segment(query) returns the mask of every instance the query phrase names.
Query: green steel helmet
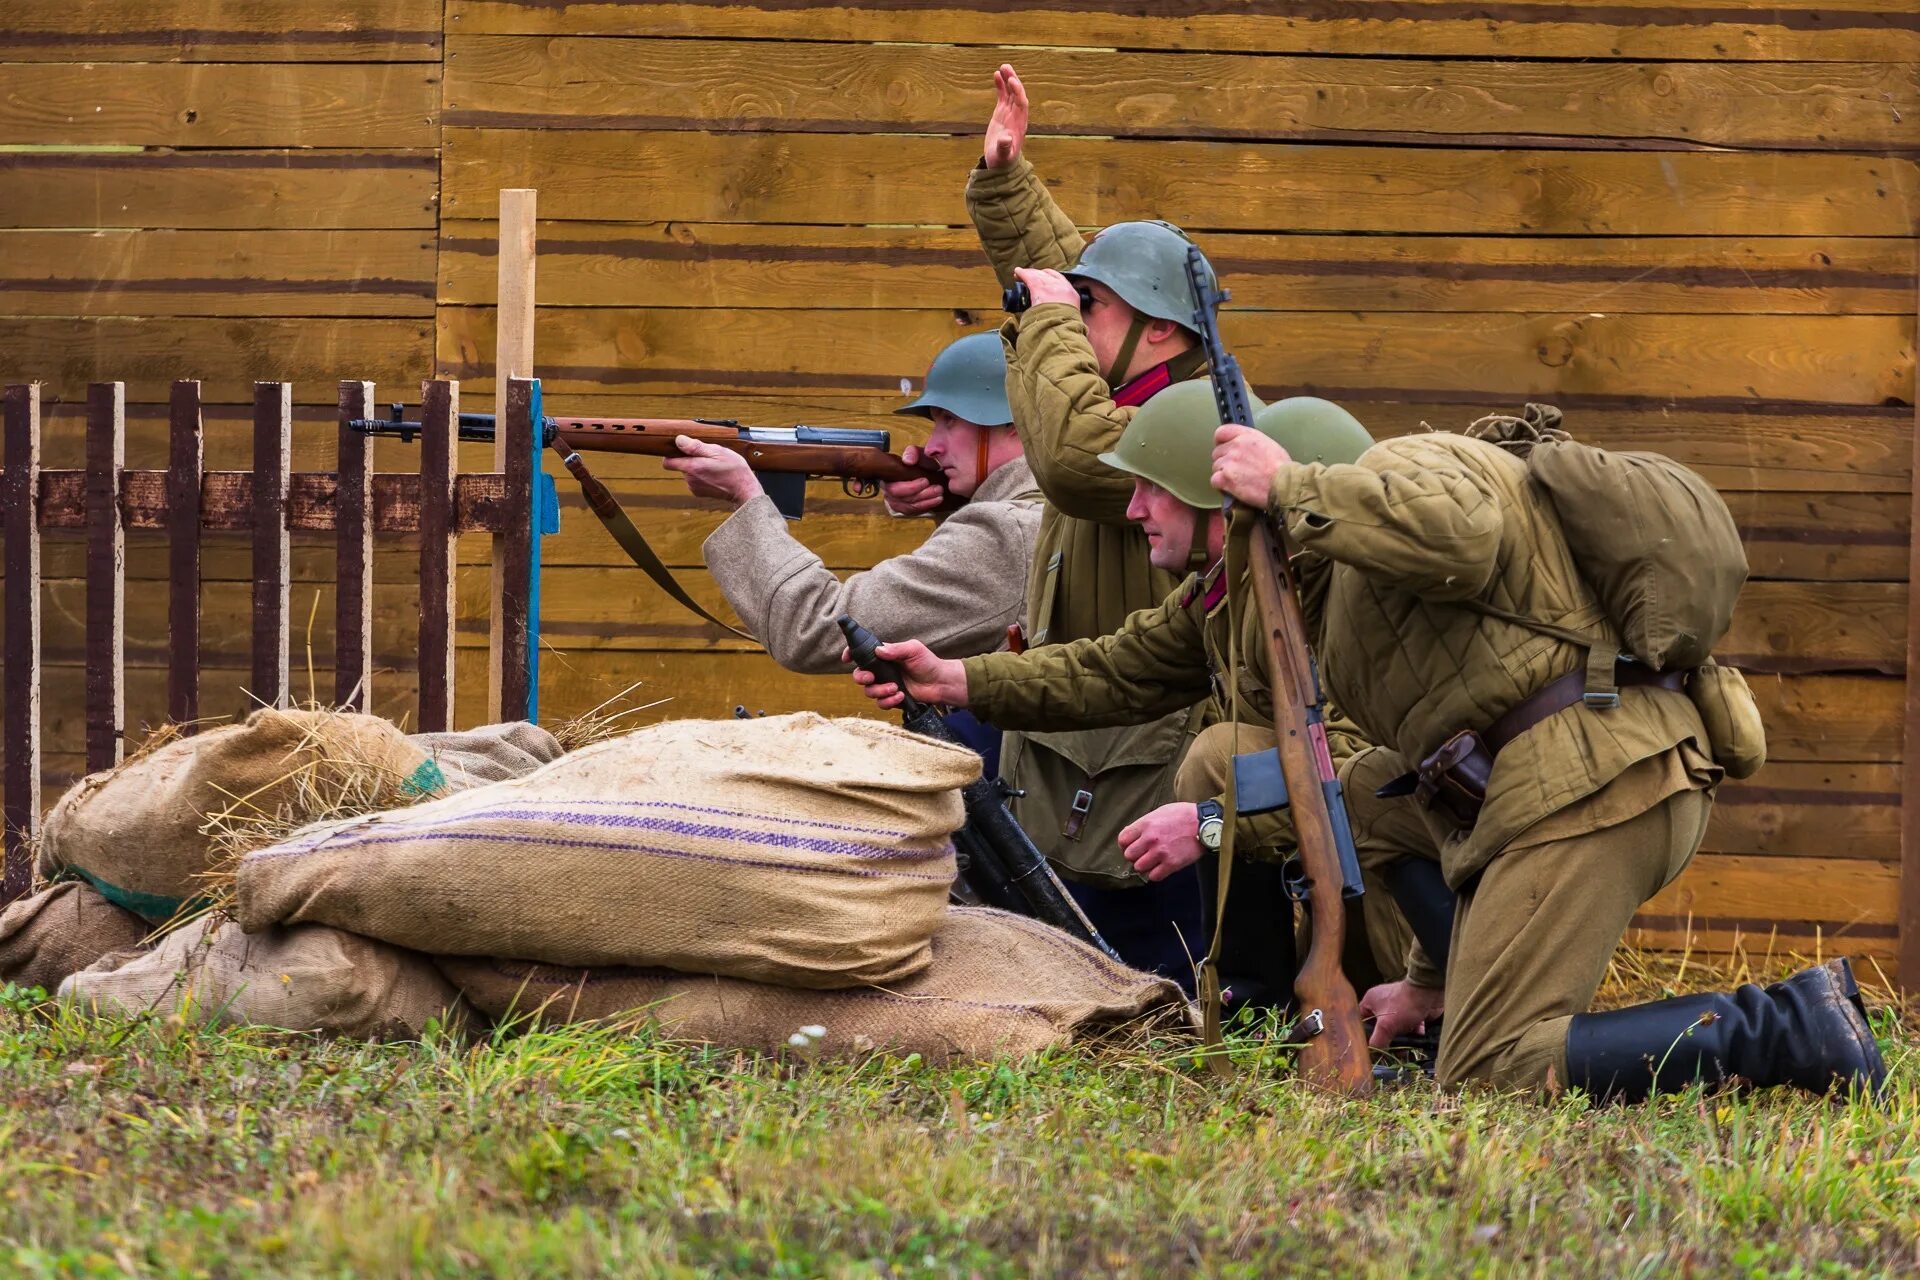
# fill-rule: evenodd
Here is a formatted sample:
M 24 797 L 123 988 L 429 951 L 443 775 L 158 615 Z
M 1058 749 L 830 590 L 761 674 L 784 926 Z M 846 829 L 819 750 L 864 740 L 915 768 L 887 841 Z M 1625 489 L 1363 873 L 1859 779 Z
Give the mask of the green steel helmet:
M 922 395 L 894 412 L 929 417 L 936 408 L 945 410 L 966 421 L 983 426 L 1009 426 L 1013 417 L 1005 389 L 1006 367 L 1002 341 L 996 331 L 965 336 L 945 347 L 934 359 L 928 371 Z
M 1193 242 L 1176 226 L 1163 220 L 1121 222 L 1093 234 L 1075 265 L 1065 273 L 1072 278 L 1102 282 L 1139 315 L 1170 321 L 1191 330 L 1197 303 L 1187 276 L 1187 253 Z M 1217 280 L 1209 263 L 1207 272 L 1217 286 Z
M 1253 426 L 1282 445 L 1294 461 L 1304 463 L 1349 464 L 1357 461 L 1374 443 L 1370 433 L 1350 412 L 1338 405 L 1318 397 L 1298 396 L 1280 400 L 1256 412 Z
M 1220 505 L 1221 495 L 1211 487 L 1213 436 L 1222 422 L 1209 380 L 1202 378 L 1179 382 L 1159 392 L 1138 409 L 1112 450 L 1100 455 L 1101 462 L 1160 486 L 1191 507 L 1210 509 Z M 1265 405 L 1249 391 L 1257 420 Z

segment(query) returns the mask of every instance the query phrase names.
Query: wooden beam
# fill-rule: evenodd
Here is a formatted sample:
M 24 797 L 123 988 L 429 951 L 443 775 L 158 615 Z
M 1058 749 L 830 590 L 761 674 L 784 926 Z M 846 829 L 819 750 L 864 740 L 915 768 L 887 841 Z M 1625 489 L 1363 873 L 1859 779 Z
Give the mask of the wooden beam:
M 1920 680 L 1912 677 L 1920 668 L 1920 591 L 1913 591 L 1908 599 L 1907 670 L 1903 755 L 1903 804 L 1901 814 L 1901 868 L 1897 924 L 1899 953 L 1897 979 L 1909 994 L 1920 992 Z M 1915 419 L 1913 437 L 1915 472 L 1920 475 L 1920 375 L 1916 375 L 1914 389 Z M 1910 537 L 1909 580 L 1920 571 L 1920 537 Z M 1915 515 L 1920 515 L 1920 484 L 1915 484 L 1913 498 Z M 1920 291 L 1916 292 L 1916 316 L 1920 318 Z
M 254 396 L 254 473 L 251 497 L 253 544 L 252 695 L 261 705 L 284 706 L 289 696 L 290 592 L 290 542 L 287 515 L 291 468 L 291 384 L 284 382 L 256 382 Z
M 90 772 L 112 768 L 122 759 L 124 720 L 124 535 L 119 497 L 125 454 L 125 388 L 123 383 L 93 383 L 88 387 L 87 464 L 86 653 L 86 759 Z
M 374 416 L 376 384 L 366 381 L 341 381 L 339 389 L 339 422 L 337 447 L 335 658 L 335 703 L 364 711 L 370 704 L 372 675 L 373 498 L 370 439 L 345 425 L 350 421 Z
M 245 533 L 253 528 L 254 473 L 241 471 L 203 472 L 201 496 L 201 528 Z M 372 528 L 379 534 L 406 534 L 420 532 L 421 483 L 418 473 L 374 473 L 371 477 Z M 299 472 L 289 476 L 287 524 L 292 532 L 332 533 L 338 531 L 337 473 Z M 492 473 L 468 473 L 455 477 L 454 522 L 457 531 L 495 533 L 505 528 L 503 476 Z M 40 529 L 85 529 L 85 472 L 68 469 L 39 471 Z M 170 527 L 166 471 L 130 470 L 123 473 L 121 494 L 126 529 L 165 530 Z
M 536 190 L 516 187 L 501 190 L 497 263 L 494 414 L 497 425 L 509 422 L 509 379 L 532 377 L 535 327 Z M 511 565 L 525 564 L 531 532 L 531 483 L 526 487 L 528 528 L 495 536 L 491 574 L 488 703 L 488 722 L 497 722 L 506 717 L 503 700 L 510 678 L 503 667 L 509 647 L 523 654 L 525 637 L 511 638 L 506 613 L 514 598 L 525 593 L 525 584 L 510 582 Z M 508 431 L 495 431 L 493 470 L 515 477 L 526 470 L 526 459 L 516 461 L 510 456 Z M 521 494 L 510 481 L 508 501 L 511 506 Z M 519 624 L 524 633 L 524 613 Z
M 516 377 L 503 380 L 507 405 L 496 437 L 505 443 L 503 508 L 508 529 L 494 538 L 489 618 L 489 660 L 490 720 L 536 719 L 538 655 L 530 622 L 536 621 L 539 608 L 540 540 L 533 527 L 538 458 L 536 451 L 542 405 L 537 381 Z
M 169 634 L 170 644 L 168 718 L 191 734 L 196 731 L 199 707 L 201 534 L 201 502 L 204 453 L 199 381 L 179 380 L 173 385 L 170 416 L 169 467 L 167 483 L 169 552 Z M 122 515 L 125 511 L 123 486 Z
M 437 379 L 423 384 L 421 399 L 420 473 L 421 487 L 420 617 L 418 647 L 420 690 L 419 731 L 432 732 L 449 730 L 453 724 L 455 586 L 454 575 L 456 530 L 453 525 L 456 426 L 459 412 L 459 383 Z
M 32 870 L 28 846 L 38 830 L 41 758 L 40 579 L 40 536 L 36 517 L 40 432 L 40 388 L 38 384 L 8 385 L 4 400 L 4 470 L 0 472 L 0 519 L 4 519 L 5 548 L 3 697 L 5 710 L 0 715 L 0 746 L 5 770 L 0 773 L 0 906 L 24 894 L 31 884 Z

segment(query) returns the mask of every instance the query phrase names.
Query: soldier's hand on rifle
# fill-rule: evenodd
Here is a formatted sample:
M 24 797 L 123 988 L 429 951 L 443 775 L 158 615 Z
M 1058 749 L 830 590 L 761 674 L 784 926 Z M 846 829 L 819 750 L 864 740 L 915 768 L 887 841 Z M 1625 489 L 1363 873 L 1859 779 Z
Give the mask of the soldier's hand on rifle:
M 984 159 L 987 169 L 1002 169 L 1012 164 L 1020 157 L 1029 121 L 1029 105 L 1027 95 L 1020 78 L 1010 64 L 1002 64 L 995 74 L 996 105 L 987 127 L 984 149 Z
M 1267 507 L 1274 477 L 1291 459 L 1285 448 L 1263 433 L 1247 426 L 1228 424 L 1216 430 L 1211 486 L 1240 502 L 1263 510 Z
M 1117 837 L 1123 854 L 1136 871 L 1151 881 L 1160 881 L 1197 861 L 1203 851 L 1199 837 L 1198 806 L 1192 803 L 1174 802 L 1149 812 L 1122 830 Z
M 1371 987 L 1359 1001 L 1361 1014 L 1375 1019 L 1369 1043 L 1374 1048 L 1386 1048 L 1394 1038 L 1404 1035 L 1424 1033 L 1429 1020 L 1440 1017 L 1444 1011 L 1444 992 L 1440 989 L 1425 987 L 1404 980 Z
M 720 446 L 695 440 L 684 435 L 675 438 L 683 457 L 663 459 L 664 466 L 683 475 L 690 490 L 695 496 L 716 498 L 729 502 L 737 508 L 765 491 L 743 456 Z
M 905 480 L 886 483 L 881 486 L 884 503 L 893 514 L 904 516 L 919 516 L 937 512 L 948 502 L 949 494 L 945 486 L 934 479 L 917 477 Z M 917 446 L 909 445 L 902 453 L 902 461 L 911 465 L 923 465 L 924 450 Z
M 1015 268 L 1014 276 L 1029 287 L 1033 307 L 1046 303 L 1062 303 L 1072 307 L 1077 311 L 1082 309 L 1081 298 L 1073 283 L 1061 272 L 1049 269 Z
M 961 661 L 939 658 L 918 639 L 878 645 L 876 655 L 899 666 L 906 680 L 906 692 L 924 702 L 963 708 L 967 702 L 967 681 Z M 897 707 L 903 699 L 898 684 L 876 681 L 876 676 L 866 671 L 857 669 L 851 674 L 866 695 L 884 708 Z M 840 659 L 844 664 L 851 661 L 851 654 L 843 648 Z

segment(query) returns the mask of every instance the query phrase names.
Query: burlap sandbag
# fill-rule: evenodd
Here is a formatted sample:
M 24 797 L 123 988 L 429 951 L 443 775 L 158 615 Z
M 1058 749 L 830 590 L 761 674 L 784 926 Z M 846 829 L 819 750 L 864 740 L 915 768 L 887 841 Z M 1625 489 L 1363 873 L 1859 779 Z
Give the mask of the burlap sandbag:
M 137 952 L 149 932 L 149 925 L 140 917 L 112 904 L 88 885 L 70 880 L 17 900 L 0 913 L 0 982 L 54 991 L 63 979 L 111 954 Z
M 254 1024 L 361 1039 L 417 1040 L 432 1019 L 454 1030 L 480 1029 L 485 1022 L 425 957 L 345 931 L 316 925 L 302 925 L 250 935 L 217 913 L 194 921 L 164 938 L 155 949 L 130 959 L 110 959 L 73 975 L 59 986 L 59 999 L 99 1013 L 183 1012 L 219 1025 Z
M 441 957 L 439 967 L 484 1013 L 497 1018 L 523 1013 L 548 1021 L 589 1021 L 642 1011 L 672 1036 L 733 1048 L 778 1051 L 805 1026 L 825 1029 L 807 1051 L 841 1059 L 873 1052 L 918 1053 L 934 1063 L 1021 1056 L 1099 1034 L 1157 1014 L 1183 1029 L 1193 1026 L 1191 1008 L 1174 982 L 1123 966 L 1060 931 L 1026 918 L 985 908 L 953 908 L 933 940 L 933 962 L 918 975 L 887 987 L 821 992 L 714 977 L 697 977 L 655 969 L 564 969 L 509 961 Z
M 238 872 L 237 916 L 249 932 L 279 923 L 325 922 L 434 954 L 512 956 L 559 965 L 646 965 L 821 988 L 896 980 L 923 968 L 956 869 L 949 837 L 964 818 L 958 788 L 979 775 L 977 754 L 878 722 L 804 714 L 749 720 L 673 721 L 575 751 L 531 774 L 398 812 L 320 826 L 244 858 Z
M 66 793 L 47 817 L 39 857 L 39 873 L 48 880 L 83 878 L 112 902 L 157 923 L 170 919 L 187 902 L 206 892 L 205 877 L 219 859 L 236 851 L 234 842 L 223 846 L 207 828 L 216 814 L 231 834 L 257 822 L 274 834 L 322 814 L 345 797 L 361 809 L 403 804 L 441 789 L 444 781 L 425 754 L 388 721 L 370 715 L 263 709 L 240 724 L 215 728 L 144 753 L 117 768 L 88 776 Z
M 533 723 L 522 721 L 491 725 L 467 731 L 411 734 L 408 739 L 432 759 L 446 778 L 448 792 L 466 790 L 477 786 L 523 776 L 564 755 L 564 748 L 552 734 Z

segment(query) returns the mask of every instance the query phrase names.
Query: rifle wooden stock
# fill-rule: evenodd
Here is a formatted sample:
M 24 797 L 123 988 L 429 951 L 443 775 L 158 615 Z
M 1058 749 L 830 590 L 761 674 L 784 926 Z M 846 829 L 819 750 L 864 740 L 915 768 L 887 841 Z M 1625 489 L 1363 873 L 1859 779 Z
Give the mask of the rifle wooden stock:
M 626 418 L 587 418 L 552 416 L 548 421 L 555 435 L 576 449 L 593 452 L 617 452 L 662 457 L 681 456 L 675 437 L 683 436 L 722 447 L 743 456 L 756 471 L 858 480 L 870 484 L 914 479 L 943 478 L 939 469 L 911 464 L 882 449 L 842 445 L 756 441 L 747 436 L 742 428 L 695 420 Z
M 1297 971 L 1295 989 L 1302 1012 L 1321 1011 L 1323 1028 L 1299 1044 L 1298 1070 L 1315 1087 L 1356 1097 L 1369 1096 L 1374 1082 L 1358 999 L 1340 964 L 1345 928 L 1344 879 L 1335 829 L 1323 783 L 1323 770 L 1332 767 L 1323 723 L 1316 723 L 1308 711 L 1320 702 L 1317 679 L 1311 664 L 1307 629 L 1283 533 L 1261 516 L 1250 533 L 1250 567 L 1273 679 L 1273 706 L 1277 748 L 1290 799 L 1289 810 L 1308 887 L 1308 905 L 1312 928 L 1311 944 Z

